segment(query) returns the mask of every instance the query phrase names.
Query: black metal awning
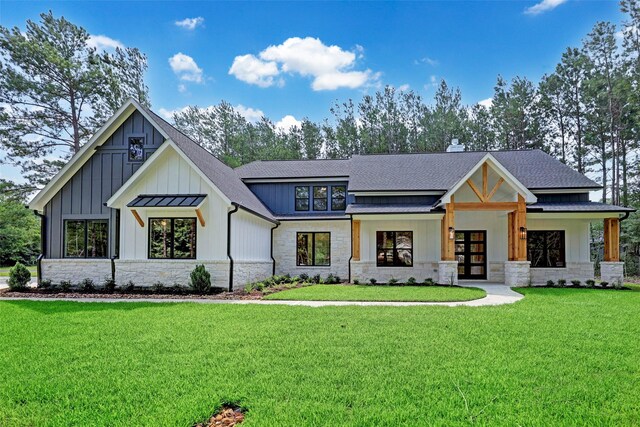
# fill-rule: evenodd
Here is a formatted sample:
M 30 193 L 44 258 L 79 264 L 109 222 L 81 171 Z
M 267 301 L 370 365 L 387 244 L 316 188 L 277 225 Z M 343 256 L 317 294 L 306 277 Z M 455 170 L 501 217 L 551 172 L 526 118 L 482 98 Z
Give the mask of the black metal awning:
M 127 207 L 169 207 L 173 208 L 190 207 L 197 207 L 202 203 L 206 196 L 203 194 L 181 194 L 175 195 L 138 195 L 137 197 L 127 204 Z

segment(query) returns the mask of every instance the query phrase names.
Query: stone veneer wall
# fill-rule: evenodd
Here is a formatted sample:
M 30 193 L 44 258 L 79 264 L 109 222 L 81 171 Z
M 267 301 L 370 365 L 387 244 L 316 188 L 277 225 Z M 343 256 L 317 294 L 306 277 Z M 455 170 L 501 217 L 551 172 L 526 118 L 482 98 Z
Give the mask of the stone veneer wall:
M 190 281 L 190 274 L 196 265 L 203 264 L 210 273 L 212 286 L 228 289 L 229 279 L 229 261 L 223 261 L 191 260 L 155 259 L 139 260 L 124 260 L 116 259 L 116 284 L 122 285 L 131 280 L 136 286 L 150 286 L 155 283 L 160 282 L 167 286 L 172 286 L 175 284 L 179 284 L 183 286 L 188 286 Z
M 530 268 L 531 280 L 532 285 L 545 285 L 548 280 L 552 280 L 556 282 L 560 279 L 565 279 L 569 284 L 571 280 L 580 280 L 584 285 L 585 280 L 594 279 L 594 264 L 591 262 L 566 262 L 566 268 Z
M 530 281 L 530 261 L 505 261 L 505 285 L 512 286 L 527 286 Z
M 234 261 L 234 266 L 233 289 L 242 289 L 246 284 L 266 279 L 272 276 L 273 262 L 271 261 L 246 261 Z
M 289 274 L 294 277 L 304 273 L 311 276 L 319 274 L 324 278 L 330 274 L 337 275 L 343 280 L 347 280 L 349 273 L 349 260 L 351 256 L 351 225 L 349 220 L 329 220 L 317 221 L 310 220 L 306 221 L 283 221 L 273 232 L 273 254 L 276 264 L 276 275 Z M 296 266 L 296 232 L 331 232 L 331 266 Z
M 65 259 L 42 259 L 41 263 L 42 273 L 41 279 L 49 279 L 53 284 L 58 284 L 62 281 L 70 281 L 74 285 L 79 284 L 82 280 L 87 278 L 93 280 L 97 287 L 104 282 L 106 278 L 110 279 L 112 274 L 111 267 L 111 259 L 75 259 L 67 258 Z
M 488 272 L 487 281 L 494 283 L 504 283 L 505 279 L 505 266 L 504 261 L 497 262 L 493 261 L 488 261 Z
M 445 285 L 458 286 L 458 261 L 440 261 L 438 264 L 438 269 L 439 273 L 438 278 L 438 284 Z
M 624 262 L 607 262 L 603 261 L 600 262 L 601 276 L 601 280 L 607 282 L 611 285 L 620 282 L 624 282 Z
M 404 282 L 411 277 L 415 278 L 419 283 L 428 278 L 438 281 L 438 262 L 414 262 L 414 267 L 377 267 L 376 262 L 364 261 L 352 261 L 351 266 L 351 276 L 352 280 L 358 280 L 363 283 L 367 282 L 373 277 L 380 283 L 386 282 L 392 278 Z

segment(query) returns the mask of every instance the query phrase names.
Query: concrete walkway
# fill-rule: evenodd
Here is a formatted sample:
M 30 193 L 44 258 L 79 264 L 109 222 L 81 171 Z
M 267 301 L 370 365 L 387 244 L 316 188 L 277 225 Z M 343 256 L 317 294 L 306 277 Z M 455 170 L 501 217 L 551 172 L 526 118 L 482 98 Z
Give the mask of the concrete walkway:
M 297 301 L 275 300 L 221 300 L 181 298 L 169 299 L 140 298 L 130 299 L 106 298 L 48 298 L 36 297 L 14 298 L 0 298 L 0 300 L 61 301 L 88 302 L 134 302 L 167 303 L 188 302 L 210 304 L 283 305 L 314 307 L 337 306 L 393 306 L 397 307 L 408 306 L 447 306 L 451 307 L 458 306 L 490 306 L 514 303 L 523 298 L 523 295 L 514 291 L 502 284 L 492 284 L 480 282 L 467 282 L 459 284 L 465 287 L 475 287 L 485 290 L 487 294 L 484 298 L 470 301 L 450 302 L 389 302 L 367 301 Z

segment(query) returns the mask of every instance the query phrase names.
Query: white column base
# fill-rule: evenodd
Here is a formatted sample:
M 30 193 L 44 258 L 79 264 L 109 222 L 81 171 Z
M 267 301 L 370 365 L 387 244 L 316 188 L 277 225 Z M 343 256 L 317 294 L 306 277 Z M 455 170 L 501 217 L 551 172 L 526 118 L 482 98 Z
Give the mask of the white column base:
M 515 286 L 528 286 L 530 282 L 530 261 L 505 261 L 505 284 L 510 287 Z
M 457 272 L 458 265 L 458 261 L 438 261 L 438 284 L 445 285 L 458 286 L 458 270 Z
M 601 280 L 607 282 L 611 285 L 624 282 L 624 262 L 604 262 L 600 262 L 601 276 Z

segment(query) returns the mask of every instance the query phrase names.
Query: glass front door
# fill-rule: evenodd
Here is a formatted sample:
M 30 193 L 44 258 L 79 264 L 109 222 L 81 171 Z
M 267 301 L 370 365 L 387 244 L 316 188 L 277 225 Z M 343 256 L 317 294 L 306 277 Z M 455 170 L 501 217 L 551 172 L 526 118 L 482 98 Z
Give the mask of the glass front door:
M 487 279 L 486 268 L 486 231 L 456 231 L 455 250 L 455 255 L 458 262 L 458 279 Z

